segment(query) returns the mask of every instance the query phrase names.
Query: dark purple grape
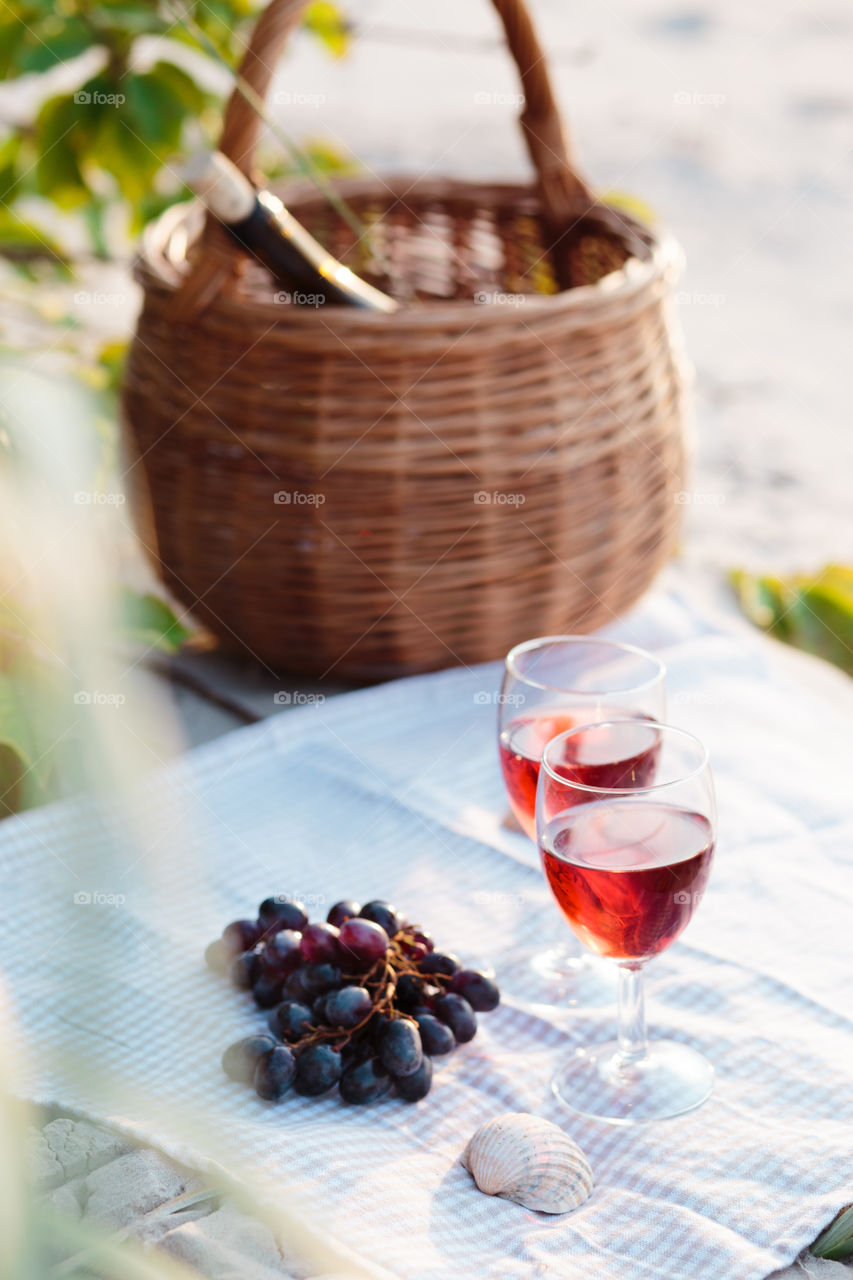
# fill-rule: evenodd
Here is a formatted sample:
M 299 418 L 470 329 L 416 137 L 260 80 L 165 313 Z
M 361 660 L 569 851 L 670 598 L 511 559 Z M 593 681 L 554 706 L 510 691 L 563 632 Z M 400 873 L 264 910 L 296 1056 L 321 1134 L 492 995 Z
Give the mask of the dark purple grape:
M 259 908 L 258 922 L 264 932 L 284 930 L 291 930 L 299 932 L 308 924 L 308 917 L 303 904 L 284 895 L 264 899 Z
M 419 929 L 407 930 L 411 938 L 400 940 L 399 944 L 404 955 L 409 959 L 415 962 L 419 961 L 428 953 L 434 951 L 434 943 L 430 935 Z
M 440 997 L 436 1002 L 435 1011 L 438 1018 L 449 1026 L 457 1042 L 461 1044 L 470 1041 L 476 1035 L 477 1025 L 476 1016 L 471 1006 L 465 998 L 457 994 L 448 994 Z
M 414 1103 L 425 1097 L 429 1092 L 432 1081 L 432 1062 L 429 1056 L 424 1055 L 421 1063 L 417 1070 L 409 1075 L 395 1078 L 394 1082 L 397 1095 L 405 1101 Z
M 327 915 L 327 921 L 329 924 L 339 928 L 349 919 L 359 916 L 360 906 L 357 902 L 350 900 L 341 900 L 333 905 Z
M 447 991 L 464 996 L 471 1008 L 478 1012 L 488 1012 L 496 1008 L 500 1001 L 500 993 L 496 983 L 478 971 L 463 969 L 455 972 Z
M 282 982 L 272 975 L 261 973 L 253 984 L 252 992 L 256 1003 L 260 1009 L 269 1009 L 281 1002 L 282 996 Z
M 247 990 L 252 987 L 260 972 L 260 962 L 258 954 L 253 951 L 246 951 L 234 957 L 229 966 L 228 972 L 231 983 L 237 988 Z
M 359 913 L 360 918 L 369 920 L 379 925 L 391 939 L 401 928 L 401 921 L 393 905 L 381 900 L 373 900 L 362 907 Z
M 403 974 L 396 982 L 395 1006 L 404 1012 L 410 1012 L 422 1003 L 423 997 L 423 984 L 411 975 Z
M 346 1069 L 341 1077 L 339 1089 L 342 1100 L 349 1104 L 366 1104 L 376 1101 L 390 1091 L 392 1079 L 387 1071 L 377 1059 L 371 1058 Z
M 347 1071 L 351 1067 L 363 1062 L 375 1056 L 375 1048 L 370 1039 L 366 1037 L 361 1039 L 350 1041 L 343 1046 L 340 1052 L 343 1072 Z
M 283 989 L 283 999 L 301 1003 L 311 1003 L 314 994 L 308 990 L 305 970 L 307 966 L 302 966 L 290 974 L 285 981 Z
M 284 1045 L 277 1045 L 258 1060 L 254 1075 L 254 1084 L 257 1095 L 262 1099 L 268 1101 L 278 1101 L 290 1087 L 296 1075 L 296 1061 L 290 1049 Z
M 331 993 L 327 998 L 325 1005 L 325 1016 L 330 1025 L 350 1030 L 366 1019 L 373 1007 L 371 996 L 365 988 L 357 986 L 347 986 Z
M 296 1092 L 303 1096 L 319 1096 L 336 1084 L 341 1076 L 341 1055 L 328 1045 L 314 1044 L 303 1050 L 298 1056 L 295 1086 Z
M 339 948 L 338 944 L 339 928 L 329 924 L 317 923 L 310 924 L 303 930 L 301 947 L 303 959 L 307 962 L 320 964 L 327 963 L 336 964 L 339 958 Z
M 301 949 L 301 935 L 293 930 L 283 929 L 268 937 L 260 952 L 263 969 L 283 979 L 298 968 L 302 962 Z
M 229 967 L 233 957 L 229 947 L 220 937 L 209 944 L 205 951 L 205 962 L 210 969 L 223 976 L 228 973 Z
M 252 1083 L 256 1066 L 260 1057 L 275 1047 L 275 1041 L 271 1036 L 263 1034 L 254 1034 L 238 1041 L 228 1047 L 222 1057 L 222 1066 L 225 1073 L 231 1080 L 248 1085 Z
M 311 964 L 303 967 L 303 983 L 309 994 L 314 997 L 334 990 L 341 986 L 341 971 L 331 964 Z
M 385 1028 L 393 1021 L 389 1015 L 382 1013 L 377 1013 L 371 1020 L 368 1027 L 373 1043 L 378 1050 L 380 1046 L 383 1033 Z
M 315 1029 L 316 1024 L 314 1020 L 312 1009 L 304 1005 L 289 1001 L 283 1001 L 270 1013 L 269 1022 L 270 1029 L 285 1042 L 292 1043 L 300 1039 L 308 1032 Z
M 382 1028 L 379 1038 L 379 1056 L 384 1066 L 395 1076 L 405 1076 L 417 1071 L 422 1062 L 423 1052 L 417 1023 L 406 1017 L 392 1020 Z
M 431 1013 L 427 1012 L 416 1016 L 424 1052 L 431 1057 L 444 1055 L 449 1052 L 455 1047 L 456 1041 L 452 1030 Z
M 326 1004 L 329 993 L 317 996 L 312 1003 L 312 1014 L 317 1025 L 327 1025 L 326 1014 Z
M 359 918 L 348 919 L 341 927 L 339 940 L 342 954 L 342 965 L 345 971 L 352 967 L 359 968 L 370 967 L 386 955 L 389 944 L 388 935 L 382 927 L 371 921 Z
M 460 969 L 461 963 L 455 955 L 433 951 L 423 957 L 417 964 L 419 971 L 424 974 L 437 974 L 447 976 L 451 976 Z
M 232 955 L 254 948 L 260 939 L 262 932 L 255 920 L 241 919 L 229 923 L 222 932 L 222 939 L 231 950 Z

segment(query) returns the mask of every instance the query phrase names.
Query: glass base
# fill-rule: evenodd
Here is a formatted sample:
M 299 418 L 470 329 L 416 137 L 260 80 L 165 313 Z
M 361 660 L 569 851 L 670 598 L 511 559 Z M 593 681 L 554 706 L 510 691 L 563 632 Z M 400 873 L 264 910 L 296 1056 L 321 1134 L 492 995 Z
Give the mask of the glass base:
M 577 955 L 568 946 L 559 944 L 543 950 L 537 950 L 529 959 L 524 993 L 536 1002 L 574 1009 L 593 1008 L 614 1004 L 617 998 L 617 971 L 613 965 L 587 953 Z
M 630 1064 L 620 1057 L 618 1041 L 612 1041 L 581 1050 L 553 1078 L 552 1089 L 557 1099 L 568 1108 L 581 1114 L 618 1124 L 638 1124 L 675 1117 L 696 1108 L 706 1100 L 713 1089 L 714 1069 L 702 1055 L 688 1046 L 673 1041 L 659 1040 L 650 1043 L 648 1056 Z

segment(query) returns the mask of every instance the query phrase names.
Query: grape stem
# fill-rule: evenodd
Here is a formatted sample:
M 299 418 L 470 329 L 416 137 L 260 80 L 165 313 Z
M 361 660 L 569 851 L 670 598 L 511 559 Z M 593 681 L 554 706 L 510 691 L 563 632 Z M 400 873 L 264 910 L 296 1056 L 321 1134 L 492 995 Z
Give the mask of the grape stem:
M 317 1028 L 298 1040 L 294 1047 L 301 1049 L 331 1040 L 338 1051 L 360 1037 L 376 1014 L 383 1014 L 391 1019 L 409 1016 L 393 1006 L 398 979 L 405 975 L 428 980 L 430 984 L 440 986 L 450 983 L 450 976 L 442 974 L 421 974 L 412 960 L 405 954 L 404 945 L 415 945 L 414 935 L 421 927 L 413 924 L 395 934 L 385 955 L 379 958 L 365 974 L 341 974 L 347 982 L 358 982 L 369 990 L 374 987 L 383 994 L 375 996 L 370 1012 L 352 1028 L 347 1030 L 337 1027 L 323 1027 Z

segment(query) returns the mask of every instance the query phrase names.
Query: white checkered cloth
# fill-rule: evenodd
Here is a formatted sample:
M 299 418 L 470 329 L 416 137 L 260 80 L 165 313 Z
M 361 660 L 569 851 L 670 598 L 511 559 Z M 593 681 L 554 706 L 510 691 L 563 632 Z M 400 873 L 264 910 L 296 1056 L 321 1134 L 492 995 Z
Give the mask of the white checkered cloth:
M 500 825 L 506 807 L 495 756 L 497 664 L 404 681 L 293 710 L 196 750 L 148 782 L 133 810 L 99 817 L 93 807 L 63 804 L 0 825 L 5 973 L 32 1063 L 22 1088 L 31 1096 L 118 1123 L 183 1159 L 215 1158 L 310 1200 L 348 1248 L 403 1280 L 564 1277 L 568 1280 L 755 1280 L 791 1260 L 853 1194 L 853 1021 L 850 942 L 853 907 L 850 732 L 847 718 L 779 671 L 775 646 L 744 629 L 703 620 L 676 594 L 656 597 L 609 633 L 651 647 L 669 663 L 670 719 L 702 734 L 711 749 L 719 797 L 719 837 L 709 890 L 683 941 L 647 969 L 651 1030 L 697 1046 L 719 1073 L 715 1096 L 696 1113 L 662 1124 L 625 1130 L 562 1112 L 549 1091 L 550 1076 L 577 1045 L 611 1037 L 613 1008 L 578 1013 L 525 1002 L 522 955 L 561 929 L 529 843 Z M 248 1000 L 204 968 L 202 948 L 230 918 L 252 913 L 261 897 L 277 892 L 304 895 L 319 919 L 338 897 L 388 897 L 473 965 L 494 965 L 506 997 L 472 1042 L 438 1063 L 432 1093 L 416 1107 L 389 1098 L 369 1108 L 346 1108 L 335 1095 L 268 1106 L 222 1076 L 219 1054 L 231 1040 L 264 1022 Z M 591 1200 L 569 1216 L 541 1215 L 479 1193 L 457 1159 L 467 1138 L 487 1117 L 525 1110 L 562 1123 L 588 1153 L 597 1181 Z M 79 892 L 124 894 L 124 905 L 73 905 Z

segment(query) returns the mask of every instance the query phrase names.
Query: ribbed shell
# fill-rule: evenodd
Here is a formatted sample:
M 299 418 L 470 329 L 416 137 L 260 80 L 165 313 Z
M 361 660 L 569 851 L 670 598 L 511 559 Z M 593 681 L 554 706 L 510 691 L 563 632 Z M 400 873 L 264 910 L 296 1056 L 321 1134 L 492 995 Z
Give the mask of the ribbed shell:
M 561 1127 L 534 1115 L 511 1113 L 485 1122 L 472 1136 L 461 1157 L 461 1162 L 471 1173 L 479 1189 L 486 1194 L 501 1196 L 533 1210 L 549 1213 L 564 1213 L 576 1208 L 587 1200 L 593 1187 L 593 1174 L 584 1153 Z

